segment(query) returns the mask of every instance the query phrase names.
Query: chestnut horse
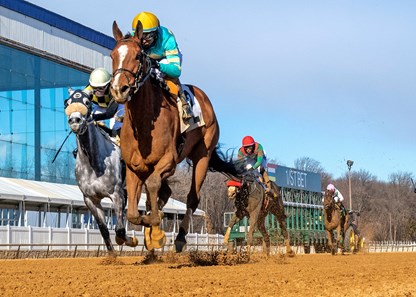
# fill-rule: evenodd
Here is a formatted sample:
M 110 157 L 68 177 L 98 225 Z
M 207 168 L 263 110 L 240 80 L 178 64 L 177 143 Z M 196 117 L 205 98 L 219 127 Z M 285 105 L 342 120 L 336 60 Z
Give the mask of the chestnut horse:
M 180 128 L 180 119 L 176 99 L 158 85 L 152 83 L 150 79 L 150 59 L 142 49 L 141 38 L 143 33 L 142 24 L 138 22 L 134 36 L 129 35 L 123 36 L 115 20 L 113 26 L 113 34 L 116 41 L 116 45 L 111 54 L 113 70 L 113 75 L 111 83 L 111 94 L 116 102 L 125 104 L 125 115 L 120 137 L 122 156 L 127 166 L 126 178 L 128 199 L 127 219 L 133 224 L 146 226 L 145 233 L 145 245 L 148 250 L 161 247 L 165 244 L 166 237 L 163 231 L 158 228 L 161 221 L 161 210 L 172 194 L 166 179 L 174 174 L 177 164 L 188 157 L 192 162 L 193 171 L 191 188 L 187 196 L 187 211 L 180 225 L 179 231 L 175 241 L 176 251 L 181 252 L 186 242 L 185 238 L 192 214 L 198 206 L 200 190 L 209 168 L 223 173 L 236 174 L 234 163 L 222 160 L 216 150 L 219 137 L 219 126 L 211 103 L 205 92 L 194 86 L 188 86 L 193 93 L 200 106 L 205 125 L 181 135 Z M 147 207 L 149 212 L 145 215 L 140 215 L 138 211 L 138 202 L 143 185 L 147 193 Z
M 344 240 L 345 232 L 348 226 L 348 215 L 342 217 L 341 212 L 341 208 L 337 207 L 332 195 L 329 191 L 325 191 L 324 198 L 324 225 L 327 233 L 328 245 L 333 256 L 337 253 L 337 248 L 342 248 L 342 252 L 344 252 Z M 335 246 L 334 230 L 338 236 L 336 238 L 337 242 Z
M 243 218 L 247 216 L 249 219 L 249 230 L 247 236 L 247 244 L 249 253 L 252 244 L 253 234 L 257 227 L 263 237 L 264 242 L 266 246 L 266 254 L 270 255 L 270 237 L 265 226 L 265 219 L 269 212 L 276 217 L 279 223 L 280 229 L 283 235 L 287 254 L 292 257 L 294 253 L 291 247 L 286 225 L 286 215 L 284 209 L 283 201 L 280 189 L 273 181 L 271 184 L 272 188 L 277 197 L 271 197 L 265 193 L 265 189 L 257 179 L 254 173 L 249 173 L 240 181 L 231 180 L 227 182 L 228 191 L 227 195 L 230 200 L 234 200 L 236 210 L 232 218 L 229 223 L 224 239 L 224 243 L 228 243 L 231 230 L 234 225 Z

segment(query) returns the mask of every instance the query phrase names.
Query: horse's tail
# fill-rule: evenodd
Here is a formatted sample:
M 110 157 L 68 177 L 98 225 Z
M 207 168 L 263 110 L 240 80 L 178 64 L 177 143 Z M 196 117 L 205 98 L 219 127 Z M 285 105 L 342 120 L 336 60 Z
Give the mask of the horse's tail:
M 231 178 L 233 178 L 240 179 L 244 172 L 244 170 L 235 164 L 231 159 L 231 157 L 228 161 L 227 158 L 221 151 L 218 145 L 213 151 L 211 157 L 209 161 L 209 170 L 219 172 L 224 174 Z

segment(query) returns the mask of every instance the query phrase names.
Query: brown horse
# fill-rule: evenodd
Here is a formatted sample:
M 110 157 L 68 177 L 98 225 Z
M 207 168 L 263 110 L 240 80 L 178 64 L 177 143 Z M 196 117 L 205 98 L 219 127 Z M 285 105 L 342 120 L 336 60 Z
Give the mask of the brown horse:
M 348 226 L 348 213 L 346 216 L 342 216 L 340 207 L 337 206 L 333 198 L 331 193 L 329 191 L 325 191 L 324 198 L 324 223 L 327 235 L 328 245 L 333 256 L 337 253 L 337 248 L 341 248 L 344 253 L 344 238 L 346 229 Z M 334 229 L 336 232 L 337 236 L 336 238 L 338 244 L 334 245 L 335 238 L 334 237 Z
M 126 178 L 128 199 L 127 219 L 133 224 L 146 226 L 145 237 L 145 243 L 148 250 L 164 246 L 166 238 L 164 232 L 158 229 L 161 221 L 161 210 L 171 195 L 171 191 L 166 179 L 174 174 L 177 164 L 188 157 L 192 162 L 193 171 L 191 188 L 187 196 L 187 210 L 175 241 L 176 251 L 180 252 L 186 243 L 185 236 L 187 234 L 191 216 L 198 206 L 200 190 L 209 168 L 223 173 L 236 174 L 234 165 L 221 159 L 216 149 L 219 137 L 219 126 L 211 103 L 205 92 L 194 86 L 188 86 L 192 91 L 201 108 L 203 118 L 205 125 L 181 135 L 180 128 L 180 121 L 176 98 L 172 98 L 168 91 L 164 90 L 158 85 L 151 82 L 150 75 L 150 59 L 142 49 L 141 40 L 143 32 L 142 25 L 139 20 L 134 36 L 129 35 L 123 36 L 115 21 L 113 25 L 113 34 L 117 43 L 111 54 L 113 70 L 113 76 L 111 84 L 111 94 L 118 103 L 125 103 L 125 114 L 121 134 L 121 146 L 122 156 L 127 166 Z M 147 193 L 147 206 L 149 213 L 141 216 L 138 211 L 138 200 L 144 185 Z
M 258 228 L 263 237 L 266 247 L 266 252 L 268 256 L 270 252 L 270 237 L 265 226 L 265 218 L 269 212 L 274 215 L 278 220 L 281 232 L 282 231 L 286 248 L 286 253 L 290 256 L 294 256 L 294 252 L 292 251 L 286 225 L 286 216 L 284 211 L 284 207 L 280 189 L 274 182 L 271 182 L 272 189 L 277 195 L 277 197 L 271 197 L 265 193 L 265 189 L 254 175 L 250 176 L 247 175 L 240 183 L 233 180 L 227 181 L 228 193 L 227 191 L 228 198 L 234 200 L 236 210 L 232 218 L 229 223 L 224 239 L 224 243 L 228 244 L 231 229 L 235 223 L 236 223 L 246 216 L 249 218 L 249 225 L 250 227 L 247 236 L 247 243 L 249 252 L 252 244 L 254 230 Z

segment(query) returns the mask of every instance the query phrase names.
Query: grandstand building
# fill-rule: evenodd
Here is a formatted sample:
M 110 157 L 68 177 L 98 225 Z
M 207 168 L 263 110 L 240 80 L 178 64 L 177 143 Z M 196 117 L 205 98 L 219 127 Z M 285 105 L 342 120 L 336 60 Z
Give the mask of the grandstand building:
M 55 161 L 51 163 L 70 130 L 64 110 L 64 101 L 68 96 L 68 88 L 84 88 L 88 81 L 90 72 L 95 68 L 102 67 L 111 72 L 111 62 L 110 53 L 115 44 L 113 38 L 28 2 L 21 0 L 0 0 L 0 115 L 1 119 L 0 134 L 0 226 L 66 228 L 94 228 L 94 222 L 83 201 L 83 197 L 76 184 L 74 171 L 75 161 L 72 152 L 76 146 L 75 136 L 71 135 L 63 146 Z M 177 219 L 185 213 L 186 205 L 171 198 L 164 210 L 170 218 Z M 108 225 L 113 227 L 112 204 L 110 200 L 102 202 L 108 215 Z M 140 209 L 144 210 L 144 201 L 140 201 Z M 197 215 L 204 215 L 204 211 L 198 210 Z

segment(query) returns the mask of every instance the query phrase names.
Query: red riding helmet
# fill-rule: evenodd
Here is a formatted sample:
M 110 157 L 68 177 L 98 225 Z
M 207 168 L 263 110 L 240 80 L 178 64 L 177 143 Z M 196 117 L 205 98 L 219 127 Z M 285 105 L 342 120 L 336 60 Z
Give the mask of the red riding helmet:
M 249 136 L 245 136 L 242 141 L 242 143 L 243 147 L 250 146 L 251 146 L 255 144 L 255 142 L 253 138 L 254 137 Z

